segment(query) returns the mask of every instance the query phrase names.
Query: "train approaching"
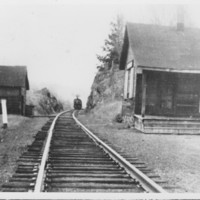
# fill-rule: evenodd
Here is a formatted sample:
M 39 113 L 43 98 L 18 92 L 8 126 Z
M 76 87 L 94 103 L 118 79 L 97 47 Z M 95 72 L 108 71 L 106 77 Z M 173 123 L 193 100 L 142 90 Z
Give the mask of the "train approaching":
M 79 100 L 78 96 L 75 100 L 74 98 L 74 109 L 77 110 L 81 110 L 82 108 L 82 102 L 80 98 Z

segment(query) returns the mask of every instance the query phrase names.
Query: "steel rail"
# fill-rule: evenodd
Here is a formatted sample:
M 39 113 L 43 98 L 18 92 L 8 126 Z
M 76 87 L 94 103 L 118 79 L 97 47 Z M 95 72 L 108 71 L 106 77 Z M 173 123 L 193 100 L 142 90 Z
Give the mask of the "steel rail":
M 110 147 L 96 136 L 88 129 L 75 117 L 75 113 L 76 111 L 73 112 L 73 117 L 76 122 L 81 128 L 84 132 L 85 132 L 99 145 L 118 163 L 120 164 L 120 166 L 124 168 L 131 177 L 139 182 L 141 186 L 145 189 L 146 192 L 157 193 L 167 193 L 164 189 L 147 176 L 130 163 L 119 154 Z
M 48 156 L 50 145 L 51 140 L 53 133 L 54 128 L 57 120 L 61 115 L 65 113 L 70 112 L 70 110 L 66 110 L 68 111 L 64 111 L 58 114 L 53 121 L 49 130 L 48 131 L 48 135 L 46 140 L 46 144 L 45 145 L 43 154 L 40 166 L 39 167 L 39 171 L 37 176 L 36 183 L 34 188 L 34 192 L 41 192 L 43 188 L 43 183 L 45 172 L 46 160 L 47 162 Z

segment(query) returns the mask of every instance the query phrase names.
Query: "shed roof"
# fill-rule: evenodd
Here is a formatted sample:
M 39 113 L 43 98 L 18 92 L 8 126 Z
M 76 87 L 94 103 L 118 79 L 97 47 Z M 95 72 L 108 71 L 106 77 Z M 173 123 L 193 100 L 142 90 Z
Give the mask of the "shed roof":
M 146 24 L 127 23 L 125 33 L 120 62 L 120 69 L 124 69 L 125 67 L 128 50 L 129 45 L 133 52 L 136 61 L 139 66 L 158 68 L 184 70 L 200 70 L 200 29 L 194 28 L 187 28 L 183 31 L 177 31 L 176 27 L 172 27 L 156 25 Z
M 28 79 L 27 70 L 26 66 L 0 66 L 0 88 L 1 86 L 8 87 L 23 87 L 29 90 L 29 83 Z

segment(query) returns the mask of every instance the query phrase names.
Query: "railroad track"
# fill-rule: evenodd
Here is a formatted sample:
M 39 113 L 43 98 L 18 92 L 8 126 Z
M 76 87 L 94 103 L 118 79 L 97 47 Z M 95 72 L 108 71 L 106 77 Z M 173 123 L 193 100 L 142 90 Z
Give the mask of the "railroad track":
M 24 192 L 28 191 L 37 192 L 131 192 L 135 193 L 154 192 L 162 193 L 166 191 L 131 164 L 98 138 L 78 121 L 74 114 L 72 116 L 72 110 L 58 114 L 55 119 L 50 119 L 38 133 L 35 137 L 35 141 L 28 147 L 26 152 L 18 159 L 18 166 L 14 174 L 7 183 L 2 186 L 2 192 Z

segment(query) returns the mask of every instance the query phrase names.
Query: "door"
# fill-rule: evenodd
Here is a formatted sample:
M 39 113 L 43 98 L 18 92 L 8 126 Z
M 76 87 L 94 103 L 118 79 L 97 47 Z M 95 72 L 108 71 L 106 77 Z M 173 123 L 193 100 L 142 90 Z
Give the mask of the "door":
M 142 94 L 142 74 L 138 74 L 137 76 L 136 85 L 136 90 L 135 105 L 135 114 L 141 114 L 141 110 Z

